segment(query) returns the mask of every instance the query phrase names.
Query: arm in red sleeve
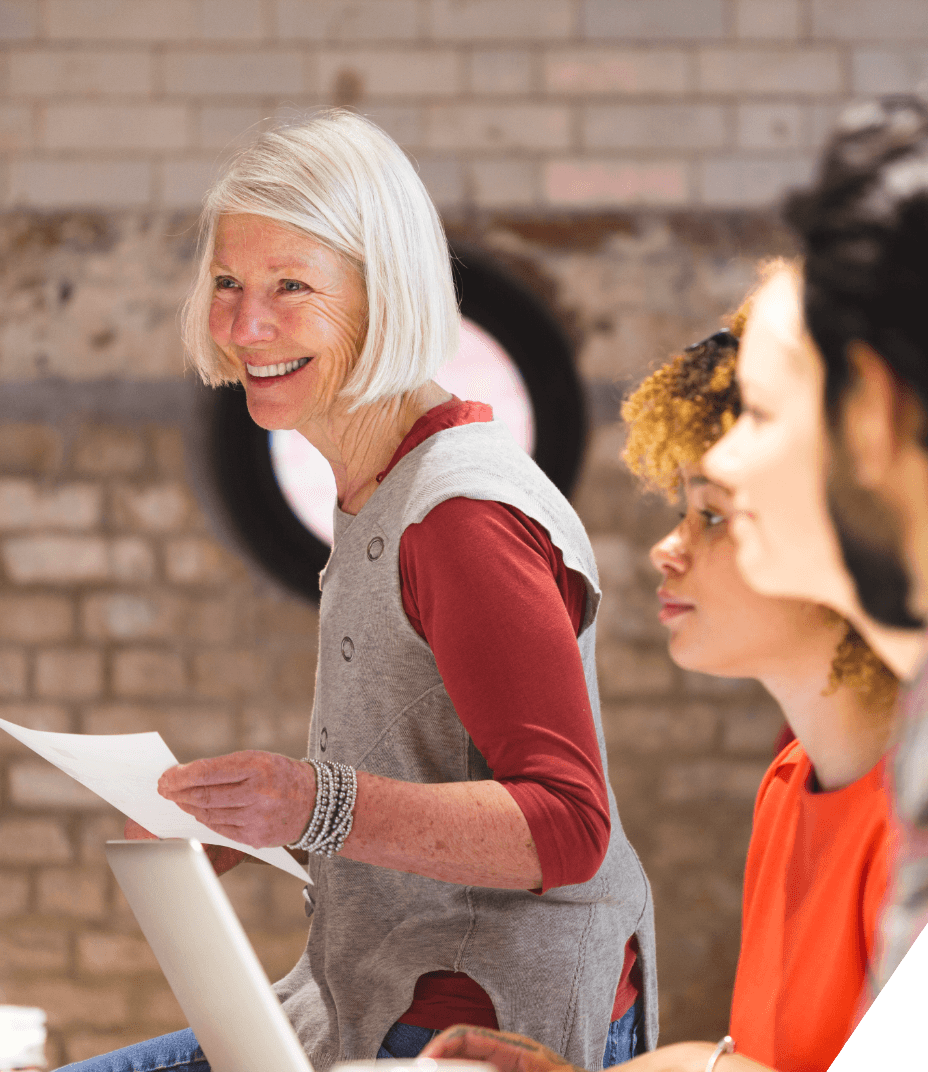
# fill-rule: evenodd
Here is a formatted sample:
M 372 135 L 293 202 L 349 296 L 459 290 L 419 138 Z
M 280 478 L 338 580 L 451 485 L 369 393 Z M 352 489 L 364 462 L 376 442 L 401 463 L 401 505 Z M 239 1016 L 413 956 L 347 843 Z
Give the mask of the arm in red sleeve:
M 608 797 L 576 635 L 583 615 L 585 583 L 580 575 L 567 569 L 544 528 L 514 508 L 495 502 L 456 498 L 436 506 L 421 523 L 405 529 L 399 550 L 404 609 L 413 627 L 429 643 L 446 688 L 461 721 L 498 780 L 516 800 L 535 840 L 543 875 L 543 889 L 583 882 L 594 876 L 604 858 L 610 835 Z

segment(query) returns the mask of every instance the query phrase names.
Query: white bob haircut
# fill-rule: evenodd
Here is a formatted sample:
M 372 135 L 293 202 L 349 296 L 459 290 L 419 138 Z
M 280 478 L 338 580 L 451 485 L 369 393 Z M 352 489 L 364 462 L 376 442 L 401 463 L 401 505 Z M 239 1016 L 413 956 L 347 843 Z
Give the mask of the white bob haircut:
M 439 217 L 415 169 L 397 144 L 375 124 L 352 112 L 332 109 L 299 124 L 263 133 L 253 145 L 241 151 L 206 196 L 201 217 L 198 273 L 183 311 L 183 338 L 191 362 L 206 383 L 216 385 L 237 380 L 231 365 L 210 337 L 208 320 L 214 285 L 210 270 L 218 218 L 230 214 L 250 214 L 265 217 L 327 245 L 359 270 L 365 282 L 368 308 L 367 332 L 363 348 L 341 391 L 356 407 L 400 395 L 424 385 L 457 350 L 460 323 L 446 238 Z

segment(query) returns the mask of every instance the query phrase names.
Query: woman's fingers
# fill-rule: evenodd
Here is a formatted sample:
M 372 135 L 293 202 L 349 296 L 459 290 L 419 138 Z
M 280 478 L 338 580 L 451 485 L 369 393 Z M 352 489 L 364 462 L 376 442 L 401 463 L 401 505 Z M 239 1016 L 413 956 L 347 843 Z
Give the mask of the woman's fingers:
M 487 1061 L 493 1065 L 501 1072 L 552 1072 L 556 1069 L 566 1072 L 574 1072 L 564 1058 L 535 1041 L 520 1035 L 499 1032 L 477 1027 L 457 1026 L 448 1029 L 431 1041 L 423 1050 L 421 1056 L 435 1058 Z
M 165 772 L 159 780 L 158 792 L 214 831 L 254 847 L 278 846 L 296 841 L 306 827 L 315 799 L 315 776 L 311 766 L 280 755 L 259 751 L 246 751 L 178 766 Z

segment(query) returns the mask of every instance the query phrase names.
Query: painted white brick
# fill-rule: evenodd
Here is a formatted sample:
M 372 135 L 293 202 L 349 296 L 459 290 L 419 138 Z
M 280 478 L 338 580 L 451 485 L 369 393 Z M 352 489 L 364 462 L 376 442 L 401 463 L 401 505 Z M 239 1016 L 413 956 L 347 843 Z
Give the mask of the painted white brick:
M 274 29 L 277 36 L 284 41 L 302 40 L 335 42 L 413 40 L 418 36 L 419 6 L 416 0 L 311 0 L 277 0 L 274 9 Z
M 152 190 L 150 165 L 146 162 L 130 162 L 117 160 L 63 161 L 28 160 L 11 162 L 9 172 L 9 199 L 12 206 L 45 208 L 86 207 L 133 207 L 150 203 Z
M 207 96 L 233 95 L 237 96 L 300 93 L 304 87 L 304 73 L 303 54 L 299 49 L 240 49 L 216 51 L 169 51 L 164 58 L 164 81 L 173 94 L 189 94 Z
M 706 39 L 725 36 L 724 0 L 586 0 L 581 21 L 582 34 L 589 38 L 628 38 L 651 39 L 678 38 Z
M 417 155 L 414 159 L 417 170 L 433 201 L 440 208 L 449 208 L 458 206 L 463 202 L 465 186 L 462 166 L 460 161 L 454 158 Z
M 84 536 L 37 536 L 6 539 L 1 547 L 4 563 L 10 579 L 19 584 L 44 583 L 78 583 L 105 580 L 109 574 L 108 548 L 104 539 L 98 537 Z
M 205 193 L 216 179 L 221 171 L 223 161 L 213 156 L 207 158 L 176 161 L 168 161 L 161 165 L 161 203 L 170 208 L 193 208 L 199 206 Z
M 543 80 L 545 89 L 551 92 L 584 95 L 609 94 L 639 94 L 672 95 L 685 93 L 692 84 L 692 58 L 683 50 L 660 48 L 619 49 L 590 47 L 553 50 L 545 56 L 543 62 Z
M 472 185 L 474 201 L 479 206 L 489 208 L 506 208 L 530 206 L 538 201 L 538 166 L 535 162 L 501 159 L 493 160 L 475 161 L 471 166 Z
M 44 141 L 47 148 L 54 150 L 168 150 L 185 148 L 189 142 L 189 119 L 187 106 L 169 105 L 74 104 L 50 106 L 46 112 Z
M 29 808 L 104 809 L 109 806 L 98 795 L 46 761 L 26 759 L 15 764 L 9 769 L 8 776 L 11 801 L 18 806 Z
M 188 40 L 195 34 L 194 6 L 191 0 L 46 0 L 46 23 L 50 39 L 73 40 L 129 40 L 133 41 Z
M 261 0 L 200 0 L 197 16 L 197 26 L 198 36 L 207 41 L 216 40 L 240 41 L 245 40 L 260 40 L 264 38 L 264 12 Z
M 571 37 L 575 30 L 575 7 L 572 0 L 505 0 L 504 4 L 496 0 L 432 0 L 430 7 L 430 34 L 437 39 L 477 40 L 486 39 L 552 40 Z
M 438 106 L 428 110 L 426 142 L 431 148 L 464 150 L 477 149 L 537 149 L 554 150 L 567 148 L 570 143 L 570 114 L 566 107 L 555 105 L 500 105 L 472 106 L 466 105 Z
M 101 488 L 86 484 L 73 484 L 51 489 L 41 488 L 31 481 L 20 479 L 0 479 L 0 530 L 14 530 L 44 528 L 89 529 L 99 521 L 102 503 Z
M 712 207 L 766 207 L 774 204 L 790 189 L 807 184 L 813 172 L 814 160 L 807 157 L 757 159 L 748 157 L 717 158 L 700 162 L 698 183 L 703 204 Z
M 12 152 L 31 149 L 34 141 L 33 116 L 30 108 L 16 105 L 0 105 L 0 152 Z
M 225 150 L 250 141 L 265 127 L 266 110 L 254 106 L 220 105 L 208 105 L 201 108 L 197 123 L 197 142 L 200 147 L 210 149 Z
M 654 104 L 650 105 L 592 105 L 585 109 L 582 118 L 582 135 L 584 147 L 594 149 L 627 148 L 680 148 L 709 149 L 724 146 L 728 141 L 725 109 L 714 105 Z
M 10 649 L 0 649 L 0 696 L 9 697 L 13 696 L 18 697 L 24 696 L 26 692 L 27 666 L 25 655 L 22 650 Z
M 346 71 L 354 72 L 360 78 L 363 97 L 419 97 L 430 98 L 454 96 L 461 88 L 460 60 L 456 51 L 449 49 L 363 49 L 341 50 L 331 49 L 323 52 L 319 59 L 319 81 L 328 96 L 339 75 Z
M 744 47 L 739 49 L 717 48 L 700 50 L 697 68 L 698 88 L 706 92 L 723 93 L 834 94 L 842 90 L 842 73 L 839 53 L 836 49 L 806 48 L 792 50 Z
M 9 86 L 11 94 L 40 97 L 76 94 L 89 95 L 146 94 L 152 91 L 152 63 L 150 53 L 137 49 L 115 51 L 55 49 L 12 52 L 9 57 Z
M 864 40 L 869 39 L 904 41 L 928 38 L 928 5 L 922 0 L 883 0 L 882 4 L 870 0 L 812 0 L 812 27 L 813 35 L 848 40 Z
M 155 568 L 153 552 L 144 540 L 136 537 L 126 537 L 110 541 L 94 536 L 41 535 L 43 536 L 11 537 L 3 541 L 0 555 L 10 578 L 17 584 L 48 583 L 53 584 L 76 584 L 97 582 L 111 579 L 139 583 L 152 579 Z
M 26 40 L 37 36 L 39 27 L 39 5 L 38 0 L 0 0 L 0 40 Z
M 404 147 L 421 146 L 424 138 L 424 119 L 422 109 L 414 105 L 376 105 L 363 111 L 365 115 L 380 126 L 395 140 Z
M 688 199 L 689 186 L 687 166 L 683 161 L 659 161 L 633 162 L 626 159 L 589 159 L 580 158 L 550 161 L 543 168 L 543 186 L 546 203 L 558 207 L 606 208 L 639 205 L 681 205 Z
M 928 49 L 899 48 L 895 49 L 857 49 L 852 56 L 852 75 L 854 92 L 862 94 L 878 94 L 900 92 L 912 92 L 928 81 Z
M 154 553 L 151 547 L 144 539 L 137 537 L 115 538 L 108 547 L 108 570 L 113 579 L 133 583 L 143 583 L 154 578 L 156 570 Z
M 807 107 L 807 145 L 819 151 L 831 137 L 839 117 L 845 108 L 845 104 L 831 104 L 821 103 Z
M 746 38 L 777 39 L 794 39 L 799 36 L 801 25 L 800 19 L 801 13 L 799 0 L 738 0 L 736 10 L 736 31 L 739 37 Z
M 753 149 L 793 149 L 802 147 L 805 143 L 804 137 L 806 110 L 802 106 L 794 104 L 745 104 L 738 107 L 737 118 L 738 144 L 742 147 Z
M 529 93 L 532 83 L 532 58 L 527 50 L 477 50 L 471 56 L 469 66 L 469 84 L 472 91 L 477 94 L 508 94 Z

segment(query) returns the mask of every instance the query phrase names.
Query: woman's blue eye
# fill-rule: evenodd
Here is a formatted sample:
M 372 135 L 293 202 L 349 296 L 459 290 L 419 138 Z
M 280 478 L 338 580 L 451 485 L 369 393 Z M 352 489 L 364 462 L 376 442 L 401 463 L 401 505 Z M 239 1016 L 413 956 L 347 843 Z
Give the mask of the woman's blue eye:
M 234 280 L 229 277 L 220 276 L 215 278 L 214 283 L 217 289 L 232 289 L 236 284 Z
M 284 290 L 292 292 L 295 292 L 303 289 L 304 285 L 298 281 L 294 280 L 284 280 L 282 284 Z

